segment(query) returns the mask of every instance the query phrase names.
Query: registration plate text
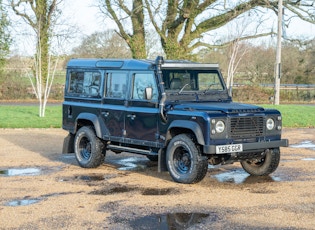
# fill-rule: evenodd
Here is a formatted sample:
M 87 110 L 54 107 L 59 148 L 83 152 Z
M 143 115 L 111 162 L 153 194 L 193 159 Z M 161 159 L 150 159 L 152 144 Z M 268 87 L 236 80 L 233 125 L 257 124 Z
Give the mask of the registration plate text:
M 242 152 L 243 150 L 243 145 L 241 144 L 232 144 L 230 145 L 224 145 L 216 146 L 216 152 L 217 154 L 221 154 L 237 152 Z

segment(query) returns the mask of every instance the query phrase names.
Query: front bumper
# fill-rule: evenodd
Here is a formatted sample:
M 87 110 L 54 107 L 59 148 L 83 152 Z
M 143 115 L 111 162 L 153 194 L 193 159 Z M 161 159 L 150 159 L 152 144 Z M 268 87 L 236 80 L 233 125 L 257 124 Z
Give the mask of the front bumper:
M 288 147 L 289 143 L 288 144 L 288 139 L 280 139 L 282 140 L 271 141 L 261 142 L 245 143 L 241 143 L 243 146 L 243 151 L 241 152 L 262 152 L 267 149 L 269 149 L 281 147 Z M 205 145 L 203 148 L 204 155 L 205 154 L 216 154 L 216 145 Z

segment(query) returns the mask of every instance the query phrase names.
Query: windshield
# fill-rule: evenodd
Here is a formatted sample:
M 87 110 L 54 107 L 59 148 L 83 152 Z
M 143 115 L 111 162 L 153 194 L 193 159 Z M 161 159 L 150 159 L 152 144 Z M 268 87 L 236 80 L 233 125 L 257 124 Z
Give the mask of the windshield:
M 219 72 L 216 70 L 163 70 L 163 78 L 165 90 L 167 94 L 169 99 L 174 100 L 218 100 L 218 96 L 222 98 L 222 93 L 225 97 L 220 99 L 226 100 L 227 92 L 225 86 L 221 79 Z

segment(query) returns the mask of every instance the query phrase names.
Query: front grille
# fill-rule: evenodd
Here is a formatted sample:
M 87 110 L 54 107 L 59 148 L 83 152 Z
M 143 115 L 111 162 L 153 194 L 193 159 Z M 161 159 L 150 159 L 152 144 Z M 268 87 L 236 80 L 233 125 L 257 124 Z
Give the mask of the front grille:
M 230 137 L 233 138 L 245 138 L 258 137 L 263 136 L 264 132 L 264 119 L 265 118 L 256 116 L 254 117 L 239 117 L 231 118 L 230 123 Z

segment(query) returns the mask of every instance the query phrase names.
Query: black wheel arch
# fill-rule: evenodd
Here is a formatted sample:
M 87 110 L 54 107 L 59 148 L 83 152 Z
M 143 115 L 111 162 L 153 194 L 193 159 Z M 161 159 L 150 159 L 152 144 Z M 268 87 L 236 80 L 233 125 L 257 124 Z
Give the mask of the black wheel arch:
M 176 120 L 172 122 L 169 127 L 166 136 L 166 142 L 168 142 L 170 141 L 172 137 L 176 136 L 176 135 L 184 133 L 193 134 L 196 139 L 197 143 L 200 145 L 205 145 L 205 142 L 203 133 L 201 127 L 196 122 L 184 120 Z
M 76 119 L 74 133 L 76 133 L 81 127 L 86 126 L 91 126 L 94 128 L 96 135 L 98 138 L 102 138 L 104 135 L 108 134 L 108 130 L 106 127 L 105 123 L 99 117 L 94 114 L 90 113 L 80 113 Z

